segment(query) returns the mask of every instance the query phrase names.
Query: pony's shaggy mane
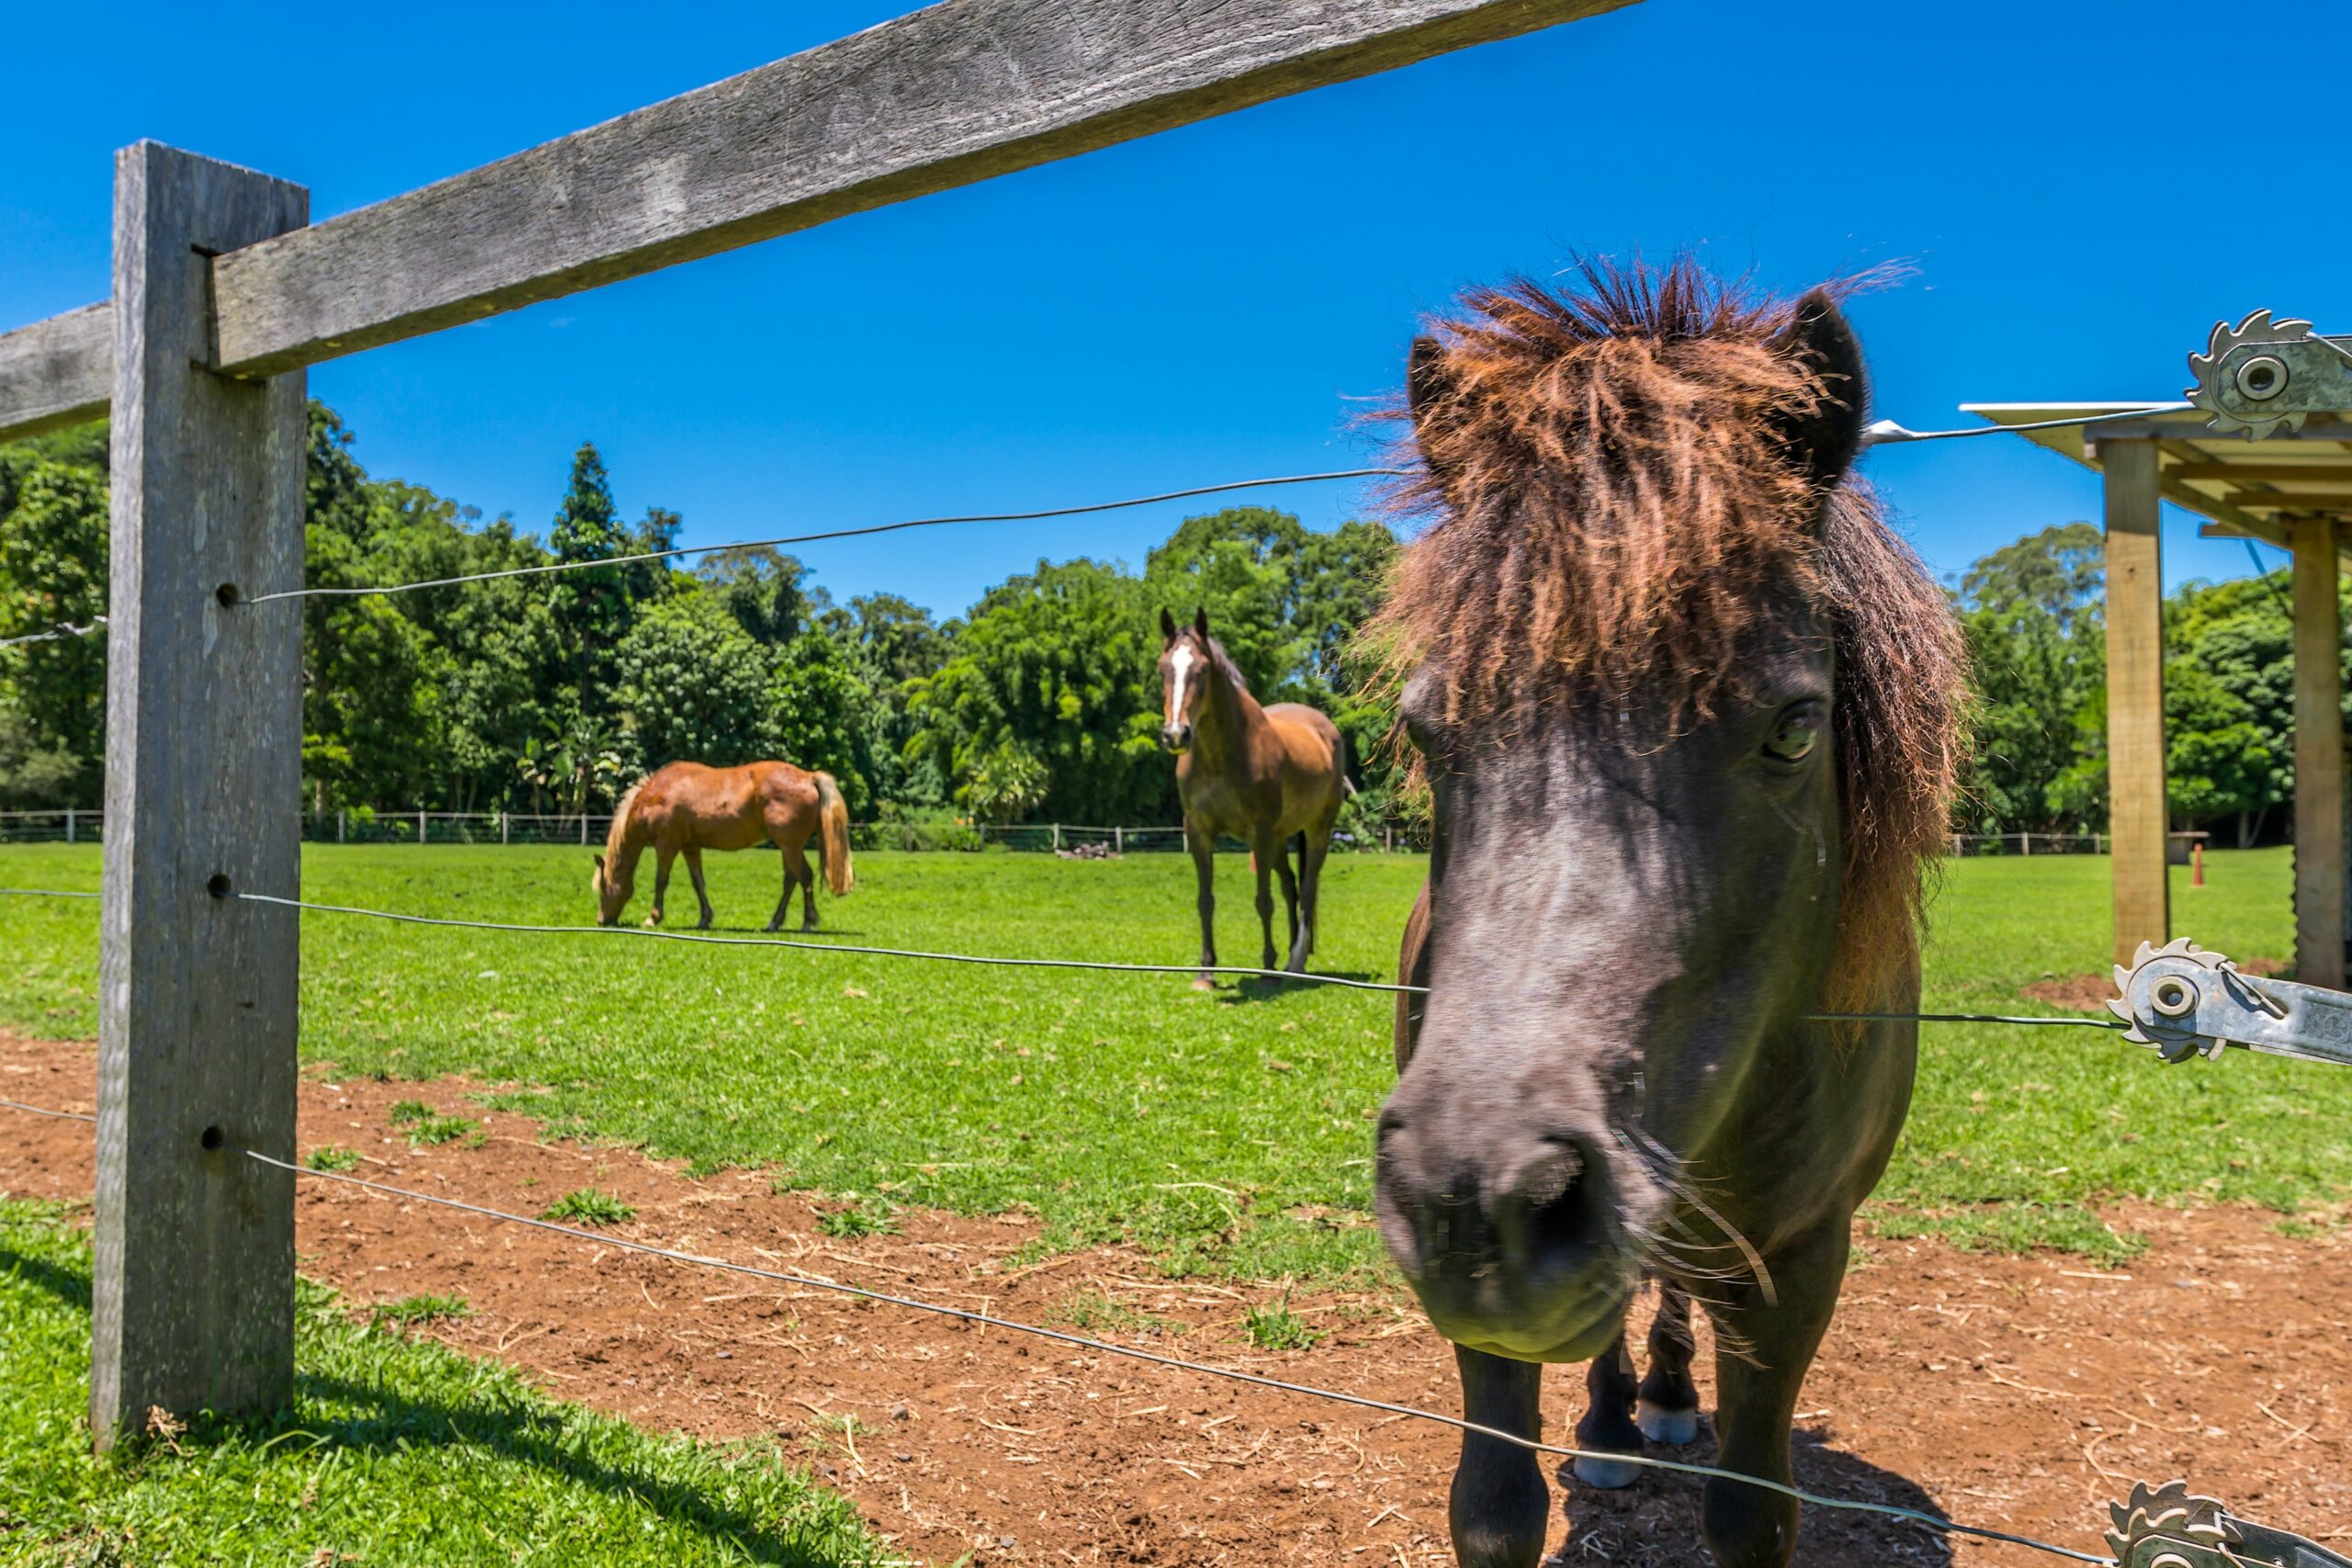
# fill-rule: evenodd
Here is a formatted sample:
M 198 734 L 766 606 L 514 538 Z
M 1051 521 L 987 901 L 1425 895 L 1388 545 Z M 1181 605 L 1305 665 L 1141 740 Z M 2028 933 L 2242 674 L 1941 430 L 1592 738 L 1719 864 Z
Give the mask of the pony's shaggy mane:
M 616 801 L 608 831 L 605 852 L 607 868 L 618 864 L 626 849 L 628 826 L 636 800 L 645 781 L 631 785 Z
M 1446 673 L 1446 722 L 1475 727 L 1529 706 L 1607 705 L 1658 718 L 1671 734 L 1739 693 L 1744 655 L 1758 637 L 1803 618 L 1829 631 L 1838 662 L 1835 716 L 1844 841 L 1843 917 L 1832 1005 L 1861 1006 L 1912 958 L 1925 877 L 1943 842 L 1961 762 L 1965 666 L 1958 627 L 1945 599 L 1864 487 L 1849 479 L 1825 494 L 1790 451 L 1790 431 L 1854 395 L 1786 346 L 1797 306 L 1715 280 L 1687 257 L 1664 269 L 1582 263 L 1579 290 L 1555 291 L 1528 279 L 1471 291 L 1432 331 L 1439 352 L 1418 364 L 1413 473 L 1392 500 L 1402 522 L 1428 525 L 1391 569 L 1385 603 L 1364 638 L 1392 686 L 1432 657 Z

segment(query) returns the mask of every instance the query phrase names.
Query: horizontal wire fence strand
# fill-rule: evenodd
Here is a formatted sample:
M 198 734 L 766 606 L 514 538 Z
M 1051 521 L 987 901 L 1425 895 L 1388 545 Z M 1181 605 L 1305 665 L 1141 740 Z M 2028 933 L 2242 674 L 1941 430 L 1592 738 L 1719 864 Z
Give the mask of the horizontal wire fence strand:
M 412 914 L 249 893 L 232 893 L 233 898 L 300 910 L 379 919 L 394 923 L 532 935 L 649 939 L 714 946 L 771 948 L 991 966 L 1169 975 L 1225 975 L 1396 994 L 1429 996 L 1428 987 L 1246 966 L 1134 964 L 1108 961 L 971 954 L 898 949 L 861 944 L 814 942 L 782 938 L 730 937 L 622 926 L 596 927 L 497 922 Z M 1807 1022 L 1935 1022 L 2093 1028 L 2114 1032 L 2127 1026 L 2113 1020 L 2043 1016 L 1956 1013 L 1859 1013 L 1820 1012 L 1803 1015 Z M 62 890 L 0 888 L 0 896 L 99 898 L 99 893 Z
M 729 937 L 626 926 L 533 925 L 434 917 L 300 900 L 262 894 L 232 893 L 234 898 L 308 911 L 368 918 L 399 923 L 538 935 L 659 940 L 704 945 L 796 950 L 990 966 L 1047 968 L 1170 975 L 1228 975 L 1392 993 L 1427 994 L 1425 987 L 1249 966 L 1138 964 L 1106 961 L 970 954 L 759 937 Z
M 350 587 L 306 587 L 249 596 L 237 602 L 247 604 L 311 597 L 390 594 L 472 582 L 626 565 L 741 549 L 799 544 L 872 536 L 918 528 L 1002 522 L 1035 521 L 1114 511 L 1247 490 L 1380 477 L 1407 477 L 1411 470 L 1394 468 L 1369 468 L 1236 480 L 1121 500 L 1023 511 L 929 517 L 768 538 L 742 540 L 570 562 L 554 562 L 390 585 Z
M 1863 437 L 1864 446 L 1891 445 L 1919 441 L 1968 438 L 1997 434 L 2007 434 L 2071 427 L 2188 411 L 2196 405 L 2184 401 L 2171 401 L 2103 412 L 2008 424 L 1995 423 L 1963 428 L 1913 432 L 1891 420 L 1880 420 L 1867 428 Z
M 2034 1549 L 2061 1558 L 2114 1568 L 2114 1560 L 2016 1534 L 1961 1524 L 1923 1511 L 1864 1501 L 1831 1497 L 1720 1468 L 1633 1454 L 1609 1453 L 1549 1444 L 1441 1413 L 1131 1348 L 1046 1327 L 847 1283 L 819 1275 L 765 1269 L 607 1235 L 328 1170 L 314 1169 L 243 1148 L 248 1158 L 297 1175 L 336 1181 L 390 1196 L 559 1234 L 589 1246 L 625 1251 L 811 1289 L 1039 1337 L 1087 1350 L 1324 1401 L 1426 1421 L 1551 1456 L 1611 1461 L 1753 1486 L 1824 1508 L 1879 1515 L 1930 1528 Z
M 95 1124 L 97 1119 L 95 1115 L 44 1108 L 0 1098 L 0 1107 L 46 1118 L 74 1121 Z
M 424 916 L 236 892 L 232 897 L 302 910 L 381 919 L 401 923 L 530 934 L 644 938 L 712 945 L 784 949 L 995 966 L 1047 968 L 1172 975 L 1230 975 L 1408 995 L 1429 996 L 1427 987 L 1245 966 L 1133 964 L 1104 961 L 966 954 L 842 943 L 812 942 L 781 938 L 726 937 L 633 927 L 592 927 L 519 924 Z M 2115 1021 L 2015 1015 L 1824 1012 L 1804 1014 L 1806 1021 L 1913 1021 L 2007 1023 L 2084 1027 L 2112 1031 L 2124 1027 Z
M 80 626 L 61 622 L 51 629 L 37 633 L 20 635 L 0 639 L 1 648 L 86 637 L 105 628 L 107 622 L 105 615 L 94 616 L 91 624 Z

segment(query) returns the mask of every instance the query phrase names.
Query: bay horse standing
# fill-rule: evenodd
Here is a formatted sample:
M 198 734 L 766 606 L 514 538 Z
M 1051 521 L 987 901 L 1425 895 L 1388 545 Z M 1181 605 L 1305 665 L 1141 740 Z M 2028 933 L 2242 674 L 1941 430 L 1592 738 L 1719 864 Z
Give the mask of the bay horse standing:
M 1569 291 L 1526 281 L 1473 292 L 1410 353 L 1407 405 L 1421 462 L 1405 503 L 1431 525 L 1399 559 L 1368 644 L 1385 660 L 1435 809 L 1430 876 L 1407 927 L 1399 973 L 1429 994 L 1401 996 L 1395 1040 L 1400 1077 L 1379 1118 L 1374 1206 L 1385 1246 L 1456 1355 L 1468 1420 L 1535 1439 L 1542 1363 L 1591 1361 L 1576 1474 L 1589 1485 L 1625 1485 L 1645 1439 L 1679 1444 L 1698 1434 L 1688 1308 L 1698 1300 L 1717 1325 L 1717 1463 L 1787 1484 L 1792 1412 L 1841 1290 L 1853 1213 L 1887 1163 L 1913 1091 L 1917 1024 L 1815 1020 L 1819 1011 L 1910 1014 L 1919 1003 L 1917 922 L 1958 773 L 1964 666 L 1945 598 L 1848 472 L 1863 436 L 1864 363 L 1830 291 L 1775 303 L 1713 281 L 1686 259 L 1663 271 L 1589 264 Z M 1453 1542 L 1463 1568 L 1535 1568 L 1546 1542 L 1549 1494 L 1534 1453 L 1466 1433 L 1450 1501 Z M 1699 1524 L 1721 1568 L 1781 1568 L 1794 1551 L 1796 1501 L 1720 1477 L 1705 1483 Z M 1645 1277 L 1662 1286 L 1647 1374 L 1636 1382 L 1624 1319 Z
M 1287 972 L 1303 974 L 1315 943 L 1320 875 L 1347 784 L 1343 739 L 1329 716 L 1303 704 L 1259 705 L 1225 649 L 1211 637 L 1204 610 L 1182 628 L 1164 607 L 1159 617 L 1164 645 L 1158 662 L 1163 683 L 1162 747 L 1178 757 L 1176 773 L 1188 847 L 1195 866 L 1203 966 L 1216 965 L 1214 929 L 1214 854 L 1220 833 L 1240 838 L 1251 845 L 1262 942 L 1260 968 L 1276 967 L 1270 877 L 1278 874 L 1288 911 Z M 1208 989 L 1212 977 L 1203 973 L 1194 985 Z M 1299 863 L 1295 873 L 1287 856 L 1295 847 Z
M 684 854 L 700 908 L 697 930 L 711 927 L 714 912 L 707 893 L 701 857 L 703 850 L 734 851 L 770 841 L 783 852 L 783 893 L 765 931 L 775 931 L 784 923 L 796 885 L 803 893 L 803 931 L 818 929 L 814 874 L 804 851 L 812 837 L 819 837 L 827 885 L 835 896 L 847 895 L 853 885 L 848 809 L 833 777 L 781 761 L 763 760 L 726 769 L 685 761 L 671 762 L 629 789 L 617 803 L 604 853 L 597 855 L 592 885 L 599 901 L 599 925 L 615 926 L 633 896 L 635 870 L 646 847 L 657 853 L 656 884 L 648 925 L 660 926 L 674 858 Z

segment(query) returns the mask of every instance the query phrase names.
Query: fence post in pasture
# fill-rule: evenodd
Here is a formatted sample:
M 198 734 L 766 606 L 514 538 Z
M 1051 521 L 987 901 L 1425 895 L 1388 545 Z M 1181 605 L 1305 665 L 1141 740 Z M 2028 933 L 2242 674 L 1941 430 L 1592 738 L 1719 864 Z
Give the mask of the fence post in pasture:
M 1124 826 L 1114 826 L 1114 854 L 1124 855 Z
M 69 807 L 65 809 L 65 842 L 70 845 L 76 841 L 76 827 L 74 808 Z
M 1052 825 L 1052 848 L 1057 854 L 1062 847 L 1062 825 L 1057 822 Z
M 417 813 L 418 824 L 418 842 L 422 845 L 427 841 L 427 813 L 421 808 Z
M 511 816 L 503 811 L 499 815 L 502 846 L 511 844 Z
M 347 809 L 339 807 L 336 816 L 337 829 L 336 834 L 336 842 L 340 845 L 345 841 Z
M 99 1449 L 147 1429 L 150 1411 L 267 1411 L 292 1393 L 294 1279 L 293 1175 L 245 1158 L 243 1147 L 290 1161 L 295 1152 L 298 928 L 295 910 L 236 900 L 241 890 L 293 896 L 300 888 L 301 615 L 243 600 L 302 586 L 306 377 L 300 370 L 244 381 L 212 371 L 211 258 L 306 224 L 304 188 L 146 141 L 117 154 L 114 214 L 111 523 L 106 809 L 109 828 L 102 906 L 91 1424 Z
M 588 844 L 587 816 L 583 809 L 580 822 L 580 843 L 583 848 Z
M 2021 832 L 2019 836 L 2021 855 L 2030 857 L 2031 852 L 2030 832 Z

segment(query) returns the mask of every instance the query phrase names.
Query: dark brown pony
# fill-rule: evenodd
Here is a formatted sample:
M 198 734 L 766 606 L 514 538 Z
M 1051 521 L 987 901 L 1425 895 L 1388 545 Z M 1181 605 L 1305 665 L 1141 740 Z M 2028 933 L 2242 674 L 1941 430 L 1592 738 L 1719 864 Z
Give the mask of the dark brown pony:
M 1197 611 L 1193 625 L 1181 628 L 1165 608 L 1160 616 L 1164 645 L 1158 663 L 1163 682 L 1162 746 L 1178 756 L 1177 780 L 1189 850 L 1195 864 L 1203 966 L 1216 966 L 1213 874 L 1215 848 L 1221 833 L 1250 843 L 1263 941 L 1260 968 L 1275 967 L 1270 876 L 1278 874 L 1288 910 L 1290 942 L 1285 968 L 1302 974 L 1314 947 L 1320 876 L 1334 824 L 1347 788 L 1343 739 L 1329 716 L 1297 703 L 1261 707 L 1223 648 L 1210 635 L 1204 612 Z M 1294 846 L 1299 861 L 1295 874 L 1286 853 Z M 1212 982 L 1204 973 L 1194 984 L 1205 989 Z
M 1406 931 L 1401 973 L 1430 990 L 1398 1007 L 1398 1081 L 1380 1121 L 1374 1201 L 1385 1245 L 1457 1355 L 1468 1419 L 1537 1438 L 1540 1362 L 1592 1361 L 1577 1447 L 1627 1455 L 1697 1435 L 1688 1303 L 1702 1302 L 1718 1328 L 1718 1463 L 1787 1483 L 1792 1413 L 1842 1285 L 1853 1212 L 1883 1170 L 1912 1093 L 1916 1025 L 1810 1021 L 1817 1010 L 1909 1013 L 1918 1006 L 1917 917 L 1956 779 L 1964 671 L 1946 601 L 1848 472 L 1863 433 L 1863 362 L 1830 292 L 1772 303 L 1713 282 L 1686 261 L 1664 272 L 1589 266 L 1576 293 L 1524 282 L 1476 292 L 1412 350 L 1407 386 L 1421 472 L 1405 502 L 1433 524 L 1401 558 L 1371 638 L 1399 686 L 1401 722 L 1433 794 L 1431 874 Z M 1450 1523 L 1464 1568 L 1535 1568 L 1546 1540 L 1547 1488 L 1534 1454 L 1470 1434 L 1453 1487 Z M 1701 1529 L 1723 1568 L 1781 1568 L 1794 1551 L 1799 1508 L 1791 1498 L 1720 1478 L 1705 1484 Z M 1623 1319 L 1644 1277 L 1662 1282 L 1648 1374 L 1636 1383 Z M 1589 1484 L 1624 1484 L 1634 1467 L 1609 1460 L 1577 1462 Z
M 803 931 L 817 929 L 814 874 L 804 852 L 811 836 L 820 836 L 827 884 L 834 896 L 847 895 L 853 885 L 848 809 L 831 775 L 769 760 L 723 769 L 682 761 L 665 766 L 628 790 L 616 806 L 605 854 L 597 855 L 592 885 L 599 900 L 599 925 L 616 926 L 633 895 L 636 864 L 649 844 L 657 853 L 657 879 L 648 925 L 661 925 L 673 859 L 684 853 L 700 908 L 699 930 L 713 922 L 700 859 L 703 850 L 735 851 L 771 841 L 783 852 L 783 893 L 766 931 L 782 927 L 796 885 L 803 888 Z

